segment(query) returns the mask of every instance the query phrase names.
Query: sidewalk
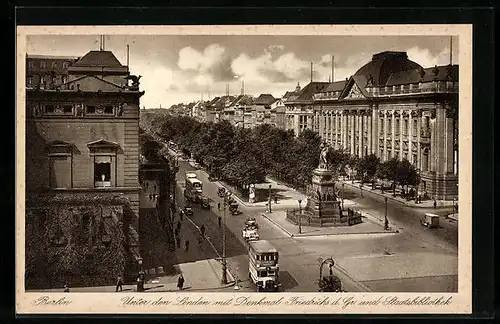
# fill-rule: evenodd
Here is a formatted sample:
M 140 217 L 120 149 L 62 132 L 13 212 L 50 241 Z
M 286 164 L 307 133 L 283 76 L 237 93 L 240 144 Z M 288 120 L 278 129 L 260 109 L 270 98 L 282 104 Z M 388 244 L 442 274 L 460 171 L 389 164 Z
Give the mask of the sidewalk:
M 416 204 L 414 199 L 412 200 L 407 200 L 399 196 L 394 197 L 391 191 L 386 190 L 384 194 L 378 189 L 372 189 L 371 184 L 367 183 L 362 186 L 363 192 L 368 192 L 377 195 L 381 197 L 386 197 L 389 199 L 410 207 L 421 208 L 433 208 L 433 204 L 434 200 L 425 200 L 418 204 Z M 436 200 L 436 208 L 446 208 L 453 207 L 453 203 L 458 204 L 458 200 L 453 201 L 441 200 Z M 360 189 L 360 180 L 355 180 L 353 184 L 351 180 L 345 180 L 339 179 L 338 182 L 343 183 L 348 186 L 354 189 Z M 395 191 L 398 193 L 399 189 Z
M 214 259 L 208 259 L 199 261 L 180 264 L 175 266 L 183 276 L 185 280 L 183 291 L 197 291 L 223 289 L 234 285 L 234 278 L 228 270 L 227 274 L 228 284 L 221 285 L 222 267 L 221 263 Z M 174 292 L 179 291 L 177 284 L 178 274 L 171 276 L 163 276 L 154 278 L 145 282 L 145 292 Z M 70 288 L 70 292 L 115 292 L 116 286 L 96 286 L 92 287 L 80 287 Z M 137 292 L 137 286 L 135 285 L 123 285 L 123 292 Z M 32 292 L 64 292 L 63 288 L 58 289 L 30 290 Z
M 363 221 L 362 223 L 350 226 L 326 227 L 301 226 L 301 234 L 298 233 L 298 226 L 292 223 L 286 219 L 286 211 L 277 211 L 270 213 L 261 213 L 261 215 L 284 231 L 288 236 L 293 237 L 325 236 L 336 235 L 363 234 L 394 234 L 399 232 L 396 230 L 384 230 L 383 225 L 371 220 L 363 214 Z
M 454 214 L 449 214 L 447 217 L 454 220 L 458 222 L 459 218 L 459 214 L 457 213 L 452 213 Z

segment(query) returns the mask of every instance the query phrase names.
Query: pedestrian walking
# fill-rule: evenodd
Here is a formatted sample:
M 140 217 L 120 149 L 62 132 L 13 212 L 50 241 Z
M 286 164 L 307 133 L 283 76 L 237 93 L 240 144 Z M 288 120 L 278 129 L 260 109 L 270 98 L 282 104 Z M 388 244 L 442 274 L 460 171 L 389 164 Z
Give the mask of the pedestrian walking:
M 180 218 L 180 221 L 184 220 L 183 219 L 184 211 L 181 210 L 179 214 Z
M 177 222 L 177 223 L 176 227 L 179 231 L 181 227 L 181 223 L 182 224 L 180 220 Z
M 176 242 L 177 248 L 180 248 L 181 246 L 181 240 L 180 236 L 176 236 Z
M 183 288 L 184 283 L 184 279 L 182 275 L 183 274 L 181 274 L 178 279 L 177 288 L 178 286 L 179 290 L 182 290 Z
M 198 238 L 198 246 L 201 247 L 202 243 L 202 236 L 201 234 Z
M 274 203 L 277 204 L 278 204 L 278 200 L 277 195 L 274 195 Z
M 204 237 L 205 235 L 205 226 L 203 225 L 202 224 L 200 228 L 201 234 L 201 236 Z
M 435 199 L 433 203 L 433 208 L 436 209 L 437 205 L 437 203 Z
M 186 253 L 189 249 L 189 240 L 186 240 L 185 243 L 185 251 Z
M 178 228 L 176 228 L 174 232 L 175 232 L 175 236 L 178 237 L 179 235 L 179 233 L 180 229 Z
M 221 227 L 221 225 L 222 219 L 220 215 L 218 217 L 218 225 L 220 229 Z
M 221 207 L 221 203 L 219 201 L 218 204 L 218 210 L 222 209 L 219 207 Z
M 119 288 L 121 292 L 122 290 L 123 292 L 123 279 L 121 275 L 120 274 L 117 278 L 116 291 L 117 293 Z
M 64 292 L 70 292 L 70 290 L 67 284 L 66 286 L 65 284 L 64 288 Z

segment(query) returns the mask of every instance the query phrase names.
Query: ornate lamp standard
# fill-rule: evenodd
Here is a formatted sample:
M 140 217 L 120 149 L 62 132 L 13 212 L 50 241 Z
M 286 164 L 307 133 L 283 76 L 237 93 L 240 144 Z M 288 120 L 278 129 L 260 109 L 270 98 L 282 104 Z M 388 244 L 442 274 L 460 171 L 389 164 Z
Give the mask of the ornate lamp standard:
M 271 202 L 271 190 L 272 186 L 273 185 L 269 184 L 269 198 L 268 202 L 269 208 L 269 213 L 272 213 Z
M 389 228 L 388 224 L 387 211 L 388 199 L 386 196 L 384 200 L 385 204 L 385 208 L 384 221 L 384 230 L 388 230 Z
M 344 185 L 346 184 L 342 183 L 341 199 L 342 205 L 342 210 L 344 210 Z
M 223 208 L 222 213 L 223 211 L 222 224 L 222 271 L 221 284 L 225 285 L 225 284 L 229 283 L 227 281 L 227 270 L 226 249 L 226 237 L 225 216 L 225 212 L 227 201 L 227 197 L 226 195 L 223 199 Z
M 171 204 L 172 208 L 172 214 L 175 213 L 176 207 L 176 175 L 179 169 L 179 161 L 178 163 L 179 158 L 180 157 L 176 156 L 172 168 L 171 180 L 172 186 L 172 200 Z
M 299 216 L 298 223 L 298 231 L 300 235 L 302 233 L 301 222 L 301 213 L 302 215 L 301 204 L 302 200 L 300 199 L 298 199 L 299 209 L 299 214 L 298 218 Z

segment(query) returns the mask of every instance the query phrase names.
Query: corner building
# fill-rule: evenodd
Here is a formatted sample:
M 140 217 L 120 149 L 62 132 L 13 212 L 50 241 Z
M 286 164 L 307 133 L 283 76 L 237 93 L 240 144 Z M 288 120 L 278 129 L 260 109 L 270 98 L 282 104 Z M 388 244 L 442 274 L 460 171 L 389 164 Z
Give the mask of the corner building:
M 128 66 L 122 65 L 110 51 L 91 51 L 76 61 L 64 61 L 62 78 L 42 78 L 41 87 L 37 81 L 27 81 L 26 98 L 26 171 L 27 223 L 42 221 L 39 228 L 48 228 L 46 238 L 52 238 L 51 243 L 45 242 L 45 237 L 39 238 L 46 249 L 54 252 L 54 259 L 64 254 L 67 259 L 61 259 L 59 263 L 73 259 L 73 251 L 94 251 L 95 262 L 89 261 L 89 273 L 78 272 L 76 264 L 61 271 L 71 278 L 69 283 L 89 284 L 87 279 L 93 277 L 91 284 L 97 283 L 100 278 L 109 277 L 101 284 L 107 284 L 119 274 L 132 274 L 140 261 L 138 227 L 139 217 L 139 99 L 145 93 L 139 90 L 138 78 L 130 75 Z M 57 59 L 44 61 L 45 57 L 27 57 L 27 77 L 32 77 L 29 71 L 35 64 L 43 66 L 59 64 Z M 86 232 L 88 240 L 75 247 L 75 236 Z M 61 278 L 64 274 L 57 274 L 55 282 Z M 118 259 L 113 258 L 119 254 L 123 256 Z
M 451 65 L 425 68 L 410 60 L 405 52 L 383 52 L 373 55 L 371 61 L 362 67 L 348 79 L 327 84 L 317 82 L 312 84 L 317 89 L 310 100 L 303 91 L 311 86 L 306 86 L 296 98 L 285 103 L 287 110 L 288 129 L 298 131 L 308 128 L 318 132 L 321 137 L 333 147 L 359 157 L 375 153 L 383 162 L 393 158 L 406 159 L 415 165 L 422 179 L 420 190 L 426 192 L 431 198 L 451 200 L 458 195 L 458 65 Z M 308 100 L 297 100 L 303 97 Z M 298 123 L 294 123 L 294 116 Z

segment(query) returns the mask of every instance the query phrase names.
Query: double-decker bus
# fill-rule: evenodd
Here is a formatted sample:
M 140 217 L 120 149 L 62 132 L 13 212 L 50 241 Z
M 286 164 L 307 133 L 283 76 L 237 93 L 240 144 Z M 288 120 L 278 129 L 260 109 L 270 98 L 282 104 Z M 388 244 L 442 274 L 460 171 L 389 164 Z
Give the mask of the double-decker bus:
M 257 291 L 278 291 L 280 286 L 279 279 L 279 253 L 269 241 L 265 240 L 249 241 L 249 277 L 254 284 L 256 285 Z
M 196 178 L 196 174 L 192 173 L 186 173 L 185 186 L 184 194 L 187 200 L 191 201 L 196 202 L 200 201 L 202 196 L 203 191 L 202 187 L 203 183 L 198 179 Z

